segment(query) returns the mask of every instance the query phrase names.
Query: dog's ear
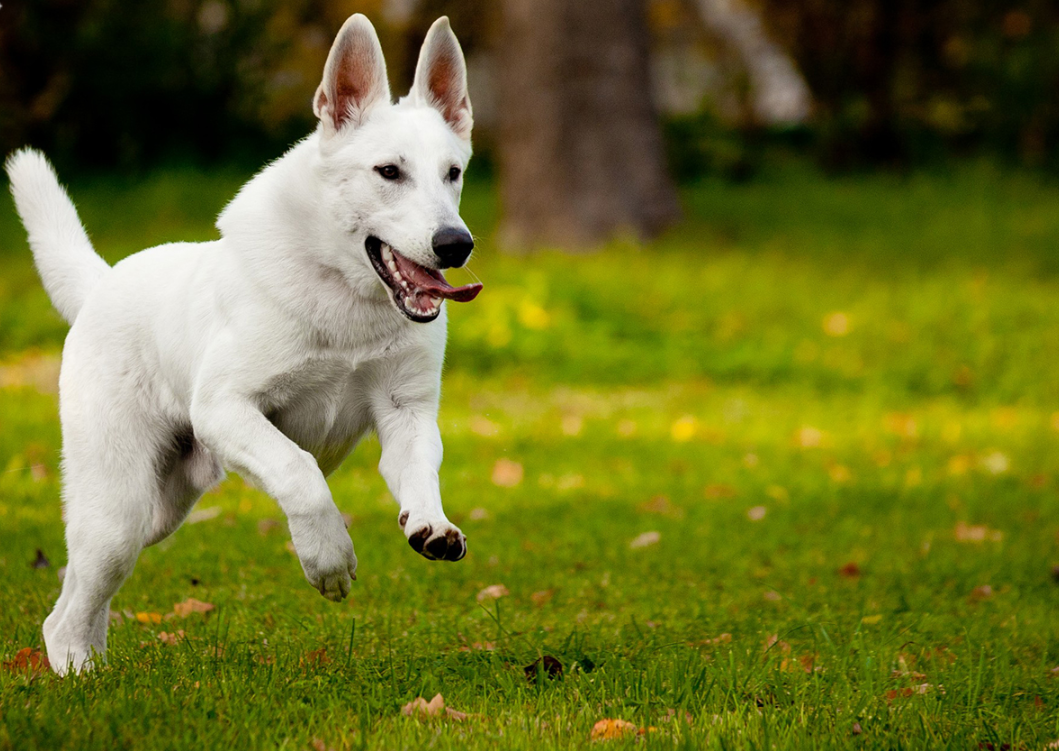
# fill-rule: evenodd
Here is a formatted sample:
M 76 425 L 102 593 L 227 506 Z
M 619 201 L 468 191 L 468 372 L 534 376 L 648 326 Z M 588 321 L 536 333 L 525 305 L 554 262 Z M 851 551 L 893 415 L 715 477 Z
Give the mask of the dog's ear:
M 469 139 L 474 122 L 467 84 L 466 66 L 462 50 L 456 37 L 452 31 L 447 17 L 443 16 L 433 23 L 426 36 L 420 54 L 411 91 L 412 98 L 419 103 L 431 106 L 438 110 L 449 125 L 461 138 Z
M 341 28 L 329 53 L 324 70 L 323 79 L 314 96 L 313 110 L 324 126 L 325 133 L 334 134 L 347 125 L 355 127 L 363 121 L 368 111 L 378 102 L 390 102 L 390 94 L 383 54 L 377 34 L 369 20 L 363 14 L 355 14 L 348 19 Z

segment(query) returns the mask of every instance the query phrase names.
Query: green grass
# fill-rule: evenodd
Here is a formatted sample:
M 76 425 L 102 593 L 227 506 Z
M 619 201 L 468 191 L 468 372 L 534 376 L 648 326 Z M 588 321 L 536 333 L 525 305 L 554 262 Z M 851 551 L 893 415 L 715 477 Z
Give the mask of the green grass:
M 111 626 L 109 665 L 81 677 L 28 676 L 0 669 L 0 748 L 312 748 L 495 748 L 585 748 L 595 721 L 615 717 L 658 730 L 625 745 L 664 748 L 1042 748 L 1059 734 L 1059 517 L 1059 189 L 1030 177 L 973 166 L 948 176 L 873 177 L 830 181 L 795 168 L 740 186 L 708 182 L 685 191 L 686 222 L 650 247 L 617 244 L 596 255 L 502 257 L 490 241 L 496 208 L 487 186 L 470 186 L 464 214 L 483 238 L 473 268 L 487 288 L 476 303 L 454 307 L 441 424 L 447 454 L 441 481 L 448 512 L 469 536 L 470 555 L 458 564 L 431 564 L 412 553 L 397 528 L 395 507 L 376 471 L 378 444 L 367 440 L 331 480 L 336 500 L 351 522 L 361 568 L 351 599 L 339 605 L 324 601 L 304 581 L 275 503 L 233 477 L 199 504 L 220 511 L 147 551 L 112 605 L 124 621 Z M 45 300 L 9 204 L 0 208 L 0 653 L 0 661 L 41 642 L 40 623 L 57 595 L 64 554 L 60 518 L 56 405 L 49 387 L 65 327 Z M 212 218 L 244 176 L 168 173 L 136 185 L 101 179 L 72 186 L 86 224 L 108 260 L 162 240 L 212 238 Z M 468 720 L 418 721 L 401 715 L 403 704 L 439 693 Z M 214 612 L 154 624 L 138 622 L 136 613 L 166 613 L 190 596 L 216 605 Z M 548 654 L 566 667 L 562 679 L 528 681 L 522 668 Z M 497 583 L 511 594 L 479 603 L 475 595 Z M 187 638 L 170 646 L 157 637 L 178 628 Z M 30 567 L 38 547 L 52 560 L 48 568 Z M 658 532 L 657 544 L 629 547 L 645 532 Z

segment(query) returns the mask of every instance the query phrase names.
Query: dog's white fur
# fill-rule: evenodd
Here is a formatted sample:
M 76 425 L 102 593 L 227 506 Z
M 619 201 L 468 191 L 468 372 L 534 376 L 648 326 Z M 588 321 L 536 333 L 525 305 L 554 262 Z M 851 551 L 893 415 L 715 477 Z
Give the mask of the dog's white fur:
M 130 573 L 141 550 L 176 531 L 200 495 L 233 469 L 274 497 L 288 518 L 292 538 L 307 579 L 328 599 L 340 600 L 348 594 L 357 563 L 352 543 L 325 480 L 368 430 L 376 430 L 383 449 L 379 468 L 401 509 L 399 520 L 409 541 L 438 558 L 459 559 L 466 549 L 463 534 L 444 516 L 438 482 L 442 445 L 436 422 L 446 333 L 445 310 L 432 323 L 414 323 L 399 313 L 365 253 L 366 236 L 375 235 L 422 266 L 438 267 L 430 239 L 442 227 L 466 228 L 458 212 L 462 181 L 449 179 L 452 166 L 464 169 L 470 157 L 471 112 L 462 51 L 445 18 L 436 21 L 425 40 L 411 93 L 395 105 L 391 102 L 381 47 L 371 22 L 358 13 L 341 27 L 312 106 L 320 121 L 317 130 L 246 184 L 218 218 L 222 239 L 205 243 L 172 243 L 142 251 L 110 267 L 95 254 L 70 200 L 43 155 L 28 149 L 15 153 L 6 163 L 12 188 L 45 288 L 61 314 L 73 324 L 65 343 L 60 381 L 66 531 L 69 560 L 61 594 L 43 629 L 49 658 L 56 671 L 80 670 L 105 654 L 110 599 Z M 374 168 L 397 163 L 407 177 L 398 183 L 383 180 Z

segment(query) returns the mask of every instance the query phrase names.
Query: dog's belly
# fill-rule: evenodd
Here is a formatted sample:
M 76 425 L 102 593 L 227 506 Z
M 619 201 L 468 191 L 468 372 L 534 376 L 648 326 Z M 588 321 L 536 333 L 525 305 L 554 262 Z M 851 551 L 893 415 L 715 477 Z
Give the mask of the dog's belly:
M 300 447 L 314 456 L 325 475 L 330 474 L 339 465 L 369 428 L 371 423 L 367 400 L 363 396 L 352 373 L 332 373 L 323 378 L 302 377 L 296 388 L 279 389 L 272 395 L 280 397 L 266 413 L 270 421 L 283 433 Z

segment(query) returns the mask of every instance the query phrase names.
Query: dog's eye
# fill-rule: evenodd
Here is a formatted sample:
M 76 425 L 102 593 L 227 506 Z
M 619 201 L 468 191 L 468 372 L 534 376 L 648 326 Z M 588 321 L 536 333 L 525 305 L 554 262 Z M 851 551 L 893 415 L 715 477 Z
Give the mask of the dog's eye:
M 377 166 L 375 169 L 384 179 L 392 181 L 397 179 L 401 176 L 399 168 L 395 165 L 391 164 Z
M 457 181 L 460 177 L 462 173 L 459 167 L 454 166 L 450 168 L 448 175 L 449 180 L 453 182 Z

